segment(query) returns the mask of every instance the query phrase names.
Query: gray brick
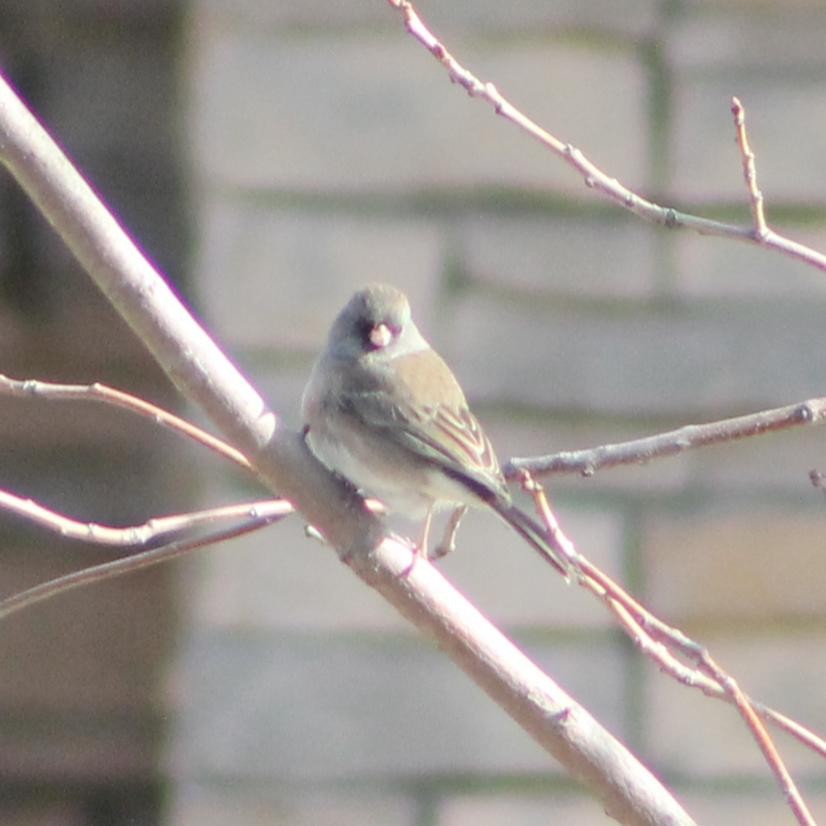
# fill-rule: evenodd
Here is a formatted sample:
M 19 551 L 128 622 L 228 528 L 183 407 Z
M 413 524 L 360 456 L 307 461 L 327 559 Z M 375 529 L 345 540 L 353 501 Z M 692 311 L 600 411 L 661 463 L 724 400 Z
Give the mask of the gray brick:
M 460 228 L 461 262 L 464 272 L 471 280 L 507 289 L 515 289 L 552 294 L 605 298 L 616 297 L 644 297 L 654 293 L 656 285 L 655 229 L 636 220 L 588 221 L 582 218 L 510 218 L 498 216 L 465 219 Z
M 303 356 L 281 362 L 278 351 L 273 351 L 271 357 L 263 359 L 251 357 L 246 372 L 261 395 L 273 408 L 281 418 L 282 422 L 292 429 L 299 430 L 303 425 L 300 413 L 300 401 L 316 354 L 315 350 Z M 319 350 L 324 345 L 321 338 L 316 346 Z
M 304 0 L 300 3 L 274 3 L 267 0 L 233 0 L 232 4 L 224 0 L 195 0 L 193 4 L 200 25 L 224 28 L 267 27 L 313 27 L 336 29 L 346 26 L 357 26 L 370 29 L 379 26 L 392 24 L 394 16 L 390 8 L 380 3 L 365 3 L 358 0 L 341 0 L 331 5 L 321 0 Z
M 661 770 L 700 780 L 752 776 L 764 782 L 782 804 L 782 797 L 770 777 L 760 750 L 734 707 L 705 697 L 698 691 L 688 689 L 650 668 L 647 672 L 646 752 Z M 700 642 L 708 646 L 711 654 L 737 681 L 741 688 L 754 698 L 778 709 L 818 732 L 826 727 L 826 710 L 822 701 L 826 687 L 826 667 L 822 656 L 824 636 L 818 632 L 778 635 L 771 631 L 762 636 L 751 637 L 704 632 Z M 822 759 L 804 748 L 784 748 L 783 758 L 793 777 L 820 776 Z M 714 822 L 728 822 L 715 816 Z
M 736 299 L 747 302 L 769 299 L 775 302 L 775 307 L 782 306 L 781 302 L 811 301 L 824 302 L 823 273 L 813 267 L 766 249 L 722 239 L 703 239 L 691 233 L 681 233 L 673 238 L 675 249 L 674 259 L 676 271 L 675 288 L 678 293 L 694 299 Z M 779 232 L 816 250 L 826 250 L 826 226 L 803 227 L 775 224 L 774 228 Z M 752 223 L 744 203 L 741 223 L 745 225 Z
M 788 506 L 772 510 L 746 506 L 741 509 L 696 509 L 685 513 L 652 515 L 644 521 L 642 536 L 643 563 L 647 572 L 647 599 L 653 610 L 664 612 L 675 622 L 764 623 L 821 622 L 826 614 L 826 572 L 821 564 L 826 522 L 819 492 L 806 492 L 801 479 L 801 500 L 807 499 L 811 508 L 793 510 Z
M 177 683 L 187 698 L 173 743 L 173 760 L 179 774 L 229 779 L 250 778 L 288 783 L 304 781 L 348 781 L 365 774 L 377 782 L 394 778 L 437 777 L 443 773 L 551 773 L 557 770 L 552 760 L 439 652 L 391 638 L 312 639 L 305 636 L 209 635 L 199 641 L 191 638 L 182 661 L 183 676 Z M 619 648 L 594 640 L 586 647 L 525 647 L 601 720 L 618 730 L 625 716 L 625 683 Z
M 322 347 L 333 318 L 354 290 L 371 281 L 388 280 L 405 289 L 425 319 L 435 302 L 442 265 L 443 244 L 438 227 L 432 221 L 416 218 L 361 218 L 342 213 L 317 213 L 263 208 L 257 205 L 215 198 L 211 200 L 204 216 L 198 268 L 200 297 L 204 312 L 221 338 L 235 348 L 266 349 L 301 349 L 315 354 Z
M 824 69 L 826 59 L 822 46 L 826 35 L 826 13 L 816 1 L 810 5 L 817 6 L 817 13 L 811 7 L 804 13 L 795 13 L 788 2 L 781 5 L 767 4 L 762 8 L 754 8 L 755 3 L 730 4 L 730 8 L 721 12 L 720 3 L 715 1 L 713 12 L 694 12 L 677 19 L 668 28 L 665 40 L 665 57 L 673 68 L 706 70 L 713 68 L 737 73 L 766 71 L 776 77 L 786 71 L 796 72 L 801 69 Z M 804 4 L 797 2 L 798 9 Z
M 521 826 L 545 826 L 549 823 L 560 823 L 569 826 L 593 826 L 604 818 L 598 801 L 563 793 L 557 791 L 551 794 L 498 794 L 458 795 L 445 801 L 440 808 L 437 820 L 438 826 L 499 826 L 504 823 L 517 823 Z
M 514 0 L 505 7 L 493 0 L 460 1 L 446 5 L 425 0 L 415 4 L 417 11 L 435 31 L 473 31 L 516 32 L 563 27 L 568 28 L 591 27 L 602 32 L 626 34 L 641 34 L 649 32 L 657 20 L 657 3 L 653 0 L 592 0 L 586 6 L 574 0 L 560 0 L 552 4 L 538 4 L 530 0 Z M 379 4 L 366 4 L 357 0 L 340 0 L 332 6 L 322 0 L 306 0 L 299 4 L 272 3 L 267 0 L 235 0 L 229 12 L 224 0 L 199 0 L 198 7 L 212 16 L 224 15 L 229 23 L 240 21 L 245 25 L 312 26 L 331 28 L 344 25 L 387 26 L 400 19 L 397 14 Z
M 679 796 L 697 823 L 713 823 L 748 824 L 752 826 L 775 826 L 793 819 L 788 805 L 783 799 L 776 785 L 770 782 L 764 771 L 760 784 L 762 788 L 757 789 L 751 786 L 739 791 L 735 789 L 721 793 L 717 791 L 701 791 L 694 787 L 679 791 Z M 823 822 L 826 817 L 826 798 L 815 782 L 811 783 L 803 776 L 795 779 L 815 822 Z
M 779 7 L 770 0 L 690 0 L 691 6 L 699 10 L 709 9 L 718 11 L 722 9 L 743 10 L 750 14 L 757 12 L 777 15 Z M 813 10 L 822 11 L 822 3 L 818 0 L 788 0 L 783 6 L 783 16 L 796 12 L 804 12 L 810 14 Z
M 752 148 L 756 155 L 758 177 L 769 211 L 773 203 L 787 201 L 823 205 L 826 188 L 826 170 L 821 162 L 823 119 L 826 108 L 826 92 L 820 78 L 788 78 L 730 74 L 678 78 L 673 93 L 673 172 L 670 182 L 671 197 L 677 201 L 727 199 L 747 204 L 740 157 L 736 147 L 733 124 L 729 109 L 732 96 L 737 95 L 745 106 Z
M 628 35 L 641 35 L 651 32 L 656 25 L 658 17 L 658 4 L 653 0 L 594 0 L 586 4 L 571 0 L 561 0 L 552 4 L 538 4 L 529 0 L 520 0 L 504 5 L 493 0 L 460 0 L 446 5 L 435 0 L 420 0 L 414 6 L 438 33 L 445 26 L 449 30 L 464 31 L 483 30 L 500 32 L 587 28 L 595 32 Z
M 360 826 L 365 823 L 385 824 L 389 826 L 413 826 L 416 822 L 416 810 L 414 801 L 397 795 L 382 794 L 311 791 L 274 791 L 269 783 L 245 785 L 243 793 L 236 788 L 215 789 L 193 783 L 186 782 L 178 784 L 176 793 L 165 822 L 172 826 L 227 826 L 230 822 L 235 826 L 260 826 L 265 823 L 286 826 Z
M 587 410 L 592 414 L 619 413 L 628 414 L 696 416 L 716 415 L 722 410 L 748 411 L 817 395 L 823 388 L 819 360 L 803 357 L 820 336 L 822 309 L 815 304 L 781 316 L 768 308 L 687 309 L 651 314 L 572 311 L 568 308 L 543 308 L 535 302 L 529 306 L 499 298 L 495 300 L 468 294 L 458 301 L 449 333 L 450 341 L 442 348 L 471 397 L 540 406 L 550 410 Z
M 584 193 L 583 183 L 556 158 L 447 82 L 446 75 L 433 58 L 402 35 L 292 38 L 259 32 L 224 31 L 201 27 L 190 75 L 194 98 L 191 123 L 195 161 L 215 181 L 248 187 L 308 190 L 416 192 L 430 187 L 519 186 Z M 491 80 L 539 123 L 580 147 L 598 163 L 637 186 L 646 185 L 647 142 L 639 127 L 646 112 L 647 84 L 641 65 L 630 55 L 550 40 L 498 46 L 483 40 L 456 43 L 456 54 L 486 80 Z M 576 95 L 562 78 L 576 78 Z

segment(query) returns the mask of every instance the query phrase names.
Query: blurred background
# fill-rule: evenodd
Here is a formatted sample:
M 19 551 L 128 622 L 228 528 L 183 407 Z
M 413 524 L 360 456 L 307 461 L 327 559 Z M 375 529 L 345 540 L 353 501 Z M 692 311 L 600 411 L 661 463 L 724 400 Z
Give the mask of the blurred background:
M 353 290 L 370 280 L 390 281 L 408 292 L 421 329 L 453 366 L 503 459 L 602 444 L 823 395 L 824 273 L 746 245 L 653 228 L 595 197 L 561 162 L 451 84 L 385 1 L 160 0 L 7 0 L 0 11 L 0 67 L 231 356 L 293 426 L 308 369 L 334 315 Z M 254 824 L 440 826 L 605 822 L 604 814 L 495 705 L 320 545 L 306 540 L 296 519 L 249 539 L 68 595 L 18 614 L 0 628 L 0 821 L 11 826 Z M 750 221 L 729 108 L 733 94 L 745 104 L 770 224 L 794 238 L 826 251 L 826 165 L 822 163 L 826 13 L 818 0 L 775 3 L 740 0 L 512 0 L 509 4 L 427 0 L 416 7 L 456 57 L 546 128 L 636 191 L 678 208 L 744 224 Z M 620 578 L 660 616 L 701 640 L 750 694 L 826 733 L 826 500 L 807 480 L 811 468 L 826 469 L 823 431 L 813 428 L 695 452 L 646 466 L 547 480 L 563 526 L 586 555 Z M 636 653 L 597 602 L 562 582 L 489 515 L 473 513 L 462 528 L 459 550 L 441 564 L 448 577 L 667 782 L 699 822 L 774 824 L 792 819 L 736 712 L 672 682 Z M 79 518 L 117 524 L 262 495 L 248 479 L 192 446 L 112 409 L 2 400 L 0 485 Z M 16 377 L 110 383 L 168 406 L 181 405 L 169 385 L 7 175 L 0 180 L 0 370 Z M 109 555 L 0 519 L 0 586 L 4 595 Z M 824 764 L 781 736 L 777 742 L 817 816 L 826 817 Z

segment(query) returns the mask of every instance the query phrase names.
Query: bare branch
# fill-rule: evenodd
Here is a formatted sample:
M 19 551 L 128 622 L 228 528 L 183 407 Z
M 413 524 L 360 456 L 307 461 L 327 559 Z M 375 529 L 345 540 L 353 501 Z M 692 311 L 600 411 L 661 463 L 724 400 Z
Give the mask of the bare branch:
M 758 717 L 749 699 L 741 690 L 735 679 L 721 669 L 707 651 L 703 648 L 700 660 L 700 667 L 721 685 L 729 698 L 735 704 L 758 745 L 780 786 L 782 792 L 798 822 L 804 826 L 816 826 L 815 821 L 802 798 L 796 785 L 772 741 Z
M 244 456 L 233 447 L 174 414 L 144 400 L 124 392 L 99 383 L 88 385 L 73 385 L 50 383 L 37 380 L 15 380 L 0 373 L 0 395 L 8 395 L 14 397 L 36 397 L 51 401 L 75 400 L 99 402 L 122 408 L 147 418 L 164 427 L 194 440 L 210 450 L 248 469 L 250 465 Z
M 252 515 L 241 524 L 199 537 L 176 541 L 162 547 L 140 552 L 112 561 L 89 567 L 54 579 L 13 595 L 0 601 L 0 620 L 25 608 L 82 586 L 101 582 L 114 577 L 149 567 L 175 558 L 197 549 L 213 545 L 252 532 L 275 522 L 292 512 L 288 503 L 280 502 L 283 512 L 279 513 L 274 508 L 264 515 Z
M 647 610 L 615 582 L 576 551 L 574 544 L 562 531 L 550 506 L 543 488 L 526 471 L 522 471 L 521 478 L 524 487 L 533 497 L 555 549 L 566 556 L 578 574 L 578 583 L 605 601 L 636 645 L 664 671 L 688 686 L 699 688 L 708 695 L 725 700 L 736 706 L 759 746 L 798 822 L 807 826 L 813 826 L 814 822 L 792 778 L 758 716 L 758 712 L 821 754 L 826 744 L 798 724 L 764 706 L 757 707 L 741 690 L 734 679 L 717 665 L 706 648 L 699 645 L 678 630 L 668 626 Z M 689 657 L 695 664 L 695 669 L 688 669 L 672 655 L 671 647 Z
M 141 525 L 122 527 L 113 527 L 90 522 L 80 522 L 46 508 L 30 499 L 25 499 L 0 489 L 0 508 L 12 512 L 64 537 L 102 545 L 122 547 L 136 547 L 166 539 L 173 535 L 232 519 L 276 517 L 280 519 L 293 511 L 292 506 L 283 500 L 265 500 L 152 519 Z
M 826 742 L 804 727 L 781 713 L 753 700 L 752 707 L 763 717 L 773 723 L 820 756 L 826 759 Z
M 741 153 L 744 177 L 749 197 L 754 225 L 754 233 L 756 241 L 763 242 L 768 237 L 769 232 L 764 213 L 764 201 L 762 193 L 758 186 L 755 160 L 755 156 L 750 146 L 745 123 L 745 113 L 744 108 L 739 98 L 733 97 L 731 109 L 734 120 L 738 146 Z
M 646 220 L 669 228 L 689 229 L 704 235 L 718 236 L 757 244 L 780 252 L 826 272 L 826 255 L 782 236 L 768 229 L 762 234 L 749 227 L 720 222 L 681 212 L 671 207 L 664 207 L 642 197 L 605 173 L 594 164 L 576 147 L 557 138 L 530 119 L 507 100 L 491 82 L 484 83 L 458 62 L 426 26 L 411 4 L 405 0 L 388 0 L 389 4 L 402 14 L 407 31 L 429 51 L 445 68 L 451 81 L 465 89 L 470 96 L 479 98 L 490 104 L 496 113 L 528 134 L 559 157 L 581 175 L 586 185 L 619 205 Z
M 628 464 L 642 464 L 657 458 L 676 455 L 686 450 L 765 434 L 789 428 L 819 424 L 826 418 L 826 398 L 818 398 L 783 407 L 701 425 L 688 425 L 672 431 L 635 440 L 576 451 L 567 451 L 540 457 L 513 457 L 503 469 L 507 479 L 518 480 L 522 471 L 527 471 L 533 475 L 543 475 L 555 473 L 578 473 L 584 476 L 592 476 L 600 469 Z

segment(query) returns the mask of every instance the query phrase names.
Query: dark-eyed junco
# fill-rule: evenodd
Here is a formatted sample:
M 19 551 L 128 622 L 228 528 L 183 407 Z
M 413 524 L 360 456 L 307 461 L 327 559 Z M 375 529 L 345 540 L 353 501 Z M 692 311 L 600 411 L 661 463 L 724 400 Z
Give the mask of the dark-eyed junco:
M 426 522 L 420 552 L 427 557 L 427 534 L 433 509 L 446 506 L 455 509 L 451 523 L 453 531 L 467 506 L 489 506 L 547 560 L 566 576 L 569 566 L 549 545 L 543 527 L 514 505 L 491 444 L 469 408 L 462 390 L 446 362 L 431 348 L 412 320 L 408 300 L 402 292 L 390 285 L 372 284 L 355 293 L 334 321 L 325 348 L 314 366 L 301 403 L 306 439 L 312 451 L 324 464 L 366 494 L 380 499 L 392 511 Z

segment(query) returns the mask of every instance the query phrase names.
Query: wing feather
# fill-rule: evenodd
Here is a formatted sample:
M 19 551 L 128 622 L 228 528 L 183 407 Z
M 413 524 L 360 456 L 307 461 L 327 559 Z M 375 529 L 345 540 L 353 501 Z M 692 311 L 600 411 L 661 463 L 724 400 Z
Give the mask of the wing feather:
M 359 393 L 350 393 L 339 397 L 343 412 L 354 417 L 363 425 L 402 446 L 417 457 L 434 462 L 453 478 L 470 486 L 483 498 L 508 494 L 494 450 L 477 419 L 465 405 L 453 409 L 440 405 L 414 406 L 406 402 L 391 401 L 389 395 L 381 391 Z

